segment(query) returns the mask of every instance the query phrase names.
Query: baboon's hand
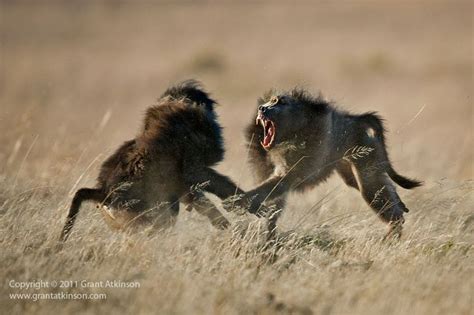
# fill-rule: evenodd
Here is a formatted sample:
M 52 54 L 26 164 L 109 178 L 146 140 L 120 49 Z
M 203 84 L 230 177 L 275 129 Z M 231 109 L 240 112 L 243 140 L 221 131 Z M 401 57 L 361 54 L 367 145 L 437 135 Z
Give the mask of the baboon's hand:
M 273 210 L 264 205 L 260 199 L 256 195 L 250 196 L 247 194 L 241 194 L 239 195 L 235 195 L 224 200 L 223 205 L 226 210 L 241 215 L 248 213 L 254 214 L 259 217 L 266 217 Z
M 256 196 L 254 196 L 254 197 L 250 199 L 250 203 L 248 207 L 248 211 L 253 214 L 254 214 L 259 217 L 266 217 L 267 213 L 269 212 L 267 207 L 264 205 L 262 200 L 261 200 Z
M 228 212 L 233 212 L 239 215 L 243 215 L 248 212 L 248 208 L 250 204 L 249 200 L 246 198 L 245 194 L 236 194 L 223 200 L 222 204 L 225 210 L 230 211 Z
M 256 207 L 253 213 L 258 217 L 261 217 L 268 218 L 277 210 L 275 205 L 267 206 L 265 204 L 261 203 L 254 206 Z

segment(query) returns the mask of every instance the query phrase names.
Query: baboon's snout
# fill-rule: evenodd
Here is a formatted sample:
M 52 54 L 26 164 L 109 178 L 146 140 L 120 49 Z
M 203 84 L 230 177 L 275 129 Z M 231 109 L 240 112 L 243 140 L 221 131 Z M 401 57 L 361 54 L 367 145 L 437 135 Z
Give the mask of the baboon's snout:
M 266 111 L 267 107 L 266 108 L 265 104 L 263 105 L 259 105 L 258 108 L 258 113 L 259 115 L 264 113 Z

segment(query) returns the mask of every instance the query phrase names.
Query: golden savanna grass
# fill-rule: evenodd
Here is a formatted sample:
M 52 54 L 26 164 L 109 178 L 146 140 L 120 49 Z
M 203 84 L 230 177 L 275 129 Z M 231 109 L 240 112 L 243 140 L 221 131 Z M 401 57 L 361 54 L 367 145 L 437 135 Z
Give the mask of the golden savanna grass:
M 472 2 L 454 1 L 347 1 L 336 4 L 325 2 L 162 2 L 66 2 L 0 1 L 0 242 L 1 312 L 11 314 L 118 313 L 149 314 L 472 314 L 474 277 L 473 258 L 474 207 L 473 188 L 473 65 Z M 254 217 L 224 213 L 234 225 L 227 231 L 218 231 L 203 217 L 182 210 L 175 229 L 150 237 L 144 234 L 126 235 L 109 231 L 95 205 L 84 205 L 70 239 L 61 252 L 53 251 L 75 189 L 93 185 L 100 163 L 123 141 L 135 135 L 146 107 L 170 84 L 190 77 L 202 80 L 221 105 L 217 110 L 224 128 L 227 151 L 225 160 L 216 168 L 249 190 L 254 184 L 247 163 L 242 129 L 254 114 L 256 98 L 268 87 L 287 88 L 298 85 L 323 94 L 353 112 L 376 110 L 387 119 L 389 148 L 395 167 L 400 173 L 425 180 L 425 186 L 411 191 L 399 190 L 410 211 L 406 216 L 405 233 L 400 242 L 381 242 L 386 229 L 354 189 L 347 188 L 337 176 L 309 193 L 293 195 L 280 221 L 278 246 L 262 252 L 265 222 Z M 140 288 L 81 288 L 25 290 L 10 287 L 10 281 L 104 280 L 139 281 Z M 10 293 L 106 293 L 107 300 L 11 300 Z

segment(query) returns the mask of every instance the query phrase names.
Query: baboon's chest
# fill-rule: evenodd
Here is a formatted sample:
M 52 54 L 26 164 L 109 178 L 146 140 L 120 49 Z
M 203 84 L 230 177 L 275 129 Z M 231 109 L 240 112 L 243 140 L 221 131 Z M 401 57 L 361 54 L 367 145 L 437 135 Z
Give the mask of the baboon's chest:
M 299 166 L 305 157 L 305 152 L 306 144 L 305 140 L 300 142 L 287 142 L 281 143 L 271 150 L 269 154 L 270 159 L 275 168 L 274 175 L 283 176 L 291 170 L 297 170 Z
M 304 188 L 309 186 L 313 186 L 321 181 L 326 179 L 332 172 L 334 166 L 331 162 L 331 154 L 327 147 L 328 143 L 324 141 L 316 143 L 308 143 L 304 142 L 278 147 L 270 152 L 270 157 L 273 164 L 275 166 L 274 175 L 279 176 L 289 176 L 294 181 L 298 182 L 298 188 Z

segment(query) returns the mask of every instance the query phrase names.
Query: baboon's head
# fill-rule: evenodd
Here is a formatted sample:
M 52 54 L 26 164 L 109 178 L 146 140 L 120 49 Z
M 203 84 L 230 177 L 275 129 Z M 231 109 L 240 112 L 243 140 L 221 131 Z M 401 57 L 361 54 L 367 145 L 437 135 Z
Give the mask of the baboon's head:
M 203 106 L 209 111 L 213 111 L 216 101 L 209 97 L 209 93 L 205 90 L 200 82 L 196 80 L 191 79 L 182 82 L 174 86 L 167 89 L 161 96 L 162 99 L 168 97 L 177 100 L 183 99 L 195 104 L 199 106 Z
M 277 92 L 273 90 L 266 93 L 258 101 L 258 107 L 256 120 L 256 124 L 262 127 L 261 145 L 266 150 L 270 150 L 273 146 L 285 141 L 291 140 L 307 129 L 308 123 L 319 115 L 323 115 L 326 112 L 327 104 L 322 98 L 312 96 L 304 90 L 296 88 L 287 92 Z

